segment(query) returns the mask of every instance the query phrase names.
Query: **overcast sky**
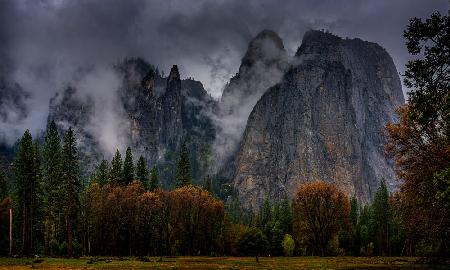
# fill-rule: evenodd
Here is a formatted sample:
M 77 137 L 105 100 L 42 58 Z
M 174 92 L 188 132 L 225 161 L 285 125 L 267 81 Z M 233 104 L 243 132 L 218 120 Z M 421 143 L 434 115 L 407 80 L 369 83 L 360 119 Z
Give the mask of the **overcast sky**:
M 6 72 L 1 67 L 7 66 L 11 76 L 33 95 L 28 102 L 31 111 L 30 116 L 22 125 L 32 128 L 43 128 L 47 117 L 48 100 L 68 82 L 80 67 L 109 65 L 126 57 L 140 56 L 167 73 L 171 65 L 178 63 L 182 77 L 192 77 L 201 81 L 213 97 L 219 98 L 224 85 L 237 71 L 249 40 L 265 28 L 278 32 L 292 56 L 300 44 L 303 33 L 309 29 L 325 29 L 344 37 L 357 37 L 378 43 L 387 49 L 393 58 L 399 72 L 403 72 L 408 56 L 402 35 L 410 17 L 428 17 L 433 11 L 448 12 L 449 0 L 349 0 L 345 1 L 327 0 L 248 0 L 217 0 L 213 1 L 199 0 L 148 0 L 48 0 L 0 0 L 0 72 Z M 2 129 L 7 127 L 0 123 Z

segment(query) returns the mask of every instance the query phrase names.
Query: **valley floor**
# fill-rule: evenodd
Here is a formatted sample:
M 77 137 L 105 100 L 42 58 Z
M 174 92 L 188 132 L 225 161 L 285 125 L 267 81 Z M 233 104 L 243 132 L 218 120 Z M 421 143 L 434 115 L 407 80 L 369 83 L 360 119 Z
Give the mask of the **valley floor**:
M 323 258 L 315 257 L 261 257 L 259 264 L 252 257 L 164 257 L 162 261 L 154 257 L 145 258 L 145 261 L 130 257 L 121 259 L 117 258 L 95 258 L 83 257 L 79 259 L 46 258 L 38 259 L 14 258 L 0 258 L 0 269 L 69 269 L 176 269 L 278 269 L 449 269 L 450 265 L 429 265 L 423 264 L 424 260 L 420 258 L 400 257 L 327 257 Z

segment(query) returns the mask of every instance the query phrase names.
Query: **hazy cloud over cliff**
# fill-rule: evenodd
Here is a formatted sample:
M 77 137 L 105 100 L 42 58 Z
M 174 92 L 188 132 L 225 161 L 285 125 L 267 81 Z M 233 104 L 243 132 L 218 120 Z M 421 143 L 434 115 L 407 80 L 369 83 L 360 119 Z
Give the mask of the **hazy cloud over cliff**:
M 73 80 L 74 73 L 81 68 L 89 66 L 104 67 L 130 56 L 141 56 L 154 65 L 167 72 L 172 64 L 178 64 L 183 77 L 193 77 L 203 83 L 212 96 L 219 98 L 226 82 L 236 73 L 243 55 L 251 38 L 263 29 L 268 28 L 278 32 L 283 39 L 287 50 L 292 55 L 298 47 L 304 32 L 310 28 L 327 29 L 336 34 L 346 37 L 356 37 L 380 43 L 393 57 L 398 69 L 402 71 L 408 57 L 401 34 L 411 16 L 426 17 L 436 10 L 446 12 L 449 5 L 447 0 L 388 0 L 370 1 L 352 0 L 343 2 L 330 0 L 314 1 L 241 0 L 215 1 L 194 0 L 190 1 L 90 0 L 71 1 L 67 0 L 0 0 L 0 75 L 17 82 L 32 95 L 25 102 L 28 107 L 28 116 L 16 123 L 0 121 L 1 136 L 14 137 L 28 127 L 33 131 L 44 127 L 48 111 L 48 100 L 68 82 Z M 108 76 L 94 76 L 98 80 L 113 80 Z M 99 85 L 108 85 L 108 82 L 98 81 Z

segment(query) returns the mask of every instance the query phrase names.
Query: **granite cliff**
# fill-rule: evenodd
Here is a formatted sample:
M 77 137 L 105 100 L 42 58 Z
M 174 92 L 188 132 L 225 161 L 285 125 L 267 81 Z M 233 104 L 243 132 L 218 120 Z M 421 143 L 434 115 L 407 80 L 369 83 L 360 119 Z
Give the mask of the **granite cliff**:
M 398 74 L 391 58 L 385 50 L 377 44 L 363 41 L 359 39 L 343 39 L 331 34 L 318 31 L 309 31 L 305 35 L 292 63 L 280 82 L 267 90 L 258 102 L 249 117 L 236 161 L 236 168 L 233 183 L 239 198 L 244 205 L 254 209 L 260 207 L 266 198 L 278 200 L 286 196 L 292 197 L 298 185 L 305 182 L 320 180 L 333 183 L 350 195 L 355 195 L 364 202 L 370 201 L 381 180 L 385 179 L 392 189 L 395 185 L 395 178 L 391 162 L 385 158 L 383 149 L 384 140 L 380 132 L 386 122 L 395 120 L 395 108 L 405 102 Z
M 146 158 L 149 167 L 158 166 L 163 184 L 168 187 L 172 185 L 171 180 L 174 175 L 176 162 L 180 145 L 185 142 L 190 150 L 193 175 L 195 179 L 202 180 L 210 166 L 211 144 L 214 139 L 214 129 L 211 121 L 206 115 L 206 111 L 215 105 L 215 101 L 208 95 L 200 82 L 189 79 L 181 80 L 178 68 L 175 64 L 167 77 L 163 77 L 156 69 L 141 59 L 128 59 L 115 66 L 114 72 L 120 79 L 120 88 L 111 90 L 107 95 L 115 95 L 113 109 L 106 111 L 102 108 L 108 104 L 96 101 L 90 96 L 83 96 L 77 93 L 77 89 L 69 87 L 61 94 L 51 100 L 50 105 L 49 121 L 54 120 L 62 130 L 70 126 L 74 127 L 78 137 L 82 162 L 87 171 L 91 171 L 101 157 L 109 158 L 102 147 L 102 139 L 107 140 L 104 136 L 108 130 L 102 131 L 102 136 L 98 135 L 99 125 L 104 125 L 99 121 L 108 121 L 117 123 L 111 130 L 114 134 L 108 134 L 119 137 L 120 147 L 130 146 L 133 150 L 135 157 L 142 155 Z

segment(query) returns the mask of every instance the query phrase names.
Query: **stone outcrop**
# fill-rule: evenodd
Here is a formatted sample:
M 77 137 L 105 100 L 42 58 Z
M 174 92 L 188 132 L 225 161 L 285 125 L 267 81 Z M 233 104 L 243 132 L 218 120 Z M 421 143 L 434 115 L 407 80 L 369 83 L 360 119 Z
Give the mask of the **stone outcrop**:
M 355 39 L 345 39 L 319 31 L 309 31 L 305 35 L 291 66 L 278 84 L 268 89 L 257 103 L 249 117 L 236 161 L 236 169 L 233 184 L 240 200 L 245 206 L 255 209 L 261 206 L 265 198 L 280 199 L 286 195 L 292 197 L 299 185 L 306 182 L 320 180 L 334 183 L 349 195 L 355 195 L 364 202 L 371 200 L 381 180 L 385 179 L 392 189 L 395 184 L 395 177 L 391 162 L 385 158 L 383 147 L 384 140 L 380 132 L 386 122 L 395 120 L 395 108 L 405 102 L 398 74 L 391 58 L 385 50 L 377 44 Z
M 168 77 L 164 77 L 153 67 L 141 59 L 129 59 L 115 67 L 117 75 L 122 80 L 120 89 L 111 89 L 111 95 L 117 95 L 117 102 L 113 108 L 120 112 L 113 121 L 121 121 L 121 128 L 123 134 L 112 134 L 112 136 L 121 136 L 126 145 L 118 145 L 118 147 L 130 146 L 136 157 L 143 155 L 146 159 L 149 167 L 156 166 L 160 167 L 160 177 L 166 187 L 171 186 L 175 170 L 175 165 L 181 143 L 186 142 L 190 150 L 194 180 L 202 180 L 211 165 L 209 156 L 211 151 L 210 146 L 214 138 L 214 128 L 211 121 L 206 115 L 206 111 L 210 111 L 216 102 L 207 94 L 200 82 L 189 79 L 181 80 L 177 65 L 173 66 Z M 49 121 L 54 120 L 61 129 L 66 129 L 69 125 L 75 128 L 81 150 L 82 162 L 87 171 L 93 171 L 93 167 L 104 154 L 100 146 L 99 136 L 95 132 L 92 122 L 101 109 L 102 104 L 90 98 L 80 98 L 75 88 L 69 88 L 58 97 L 51 100 L 50 107 Z
M 263 30 L 250 42 L 247 50 L 241 62 L 238 72 L 229 82 L 224 89 L 222 97 L 217 110 L 215 119 L 217 134 L 214 144 L 220 174 L 226 178 L 232 178 L 234 161 L 247 121 L 248 117 L 256 103 L 267 89 L 280 81 L 288 66 L 288 57 L 281 38 L 275 32 L 268 30 Z

